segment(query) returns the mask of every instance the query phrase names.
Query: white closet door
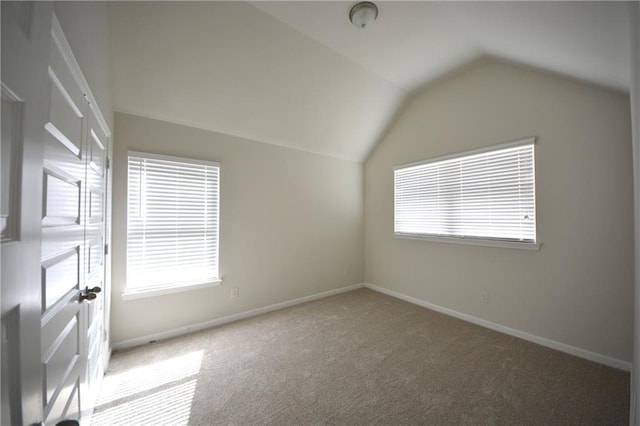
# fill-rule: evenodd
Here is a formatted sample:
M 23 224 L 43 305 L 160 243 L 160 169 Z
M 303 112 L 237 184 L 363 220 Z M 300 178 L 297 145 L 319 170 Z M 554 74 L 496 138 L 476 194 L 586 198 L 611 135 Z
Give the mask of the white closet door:
M 43 205 L 42 197 L 43 175 L 43 146 L 46 133 L 44 127 L 49 115 L 48 67 L 52 4 L 45 2 L 3 2 L 1 4 L 2 28 L 1 40 L 2 116 L 2 162 L 0 171 L 3 197 L 0 206 L 2 221 L 1 260 L 2 290 L 2 424 L 37 424 L 43 420 L 43 370 L 41 362 L 42 353 L 40 336 L 43 294 L 41 287 L 40 237 Z
M 98 288 L 102 290 L 92 302 L 86 304 L 86 330 L 84 354 L 87 359 L 83 380 L 84 391 L 87 401 L 84 402 L 88 415 L 104 373 L 103 354 L 106 350 L 106 337 L 104 320 L 106 307 L 105 268 L 105 250 L 107 206 L 106 200 L 107 190 L 109 136 L 92 104 L 88 112 L 87 167 L 87 175 L 85 189 L 86 197 L 85 246 L 86 257 L 85 286 L 91 289 Z
M 86 362 L 83 356 L 86 321 L 83 314 L 83 305 L 79 303 L 86 279 L 86 263 L 85 225 L 87 221 L 86 204 L 86 168 L 88 153 L 86 140 L 89 106 L 80 82 L 69 66 L 59 39 L 54 37 L 51 43 L 49 62 L 49 82 L 50 92 L 49 117 L 45 127 L 48 133 L 45 143 L 43 166 L 43 202 L 41 240 L 42 293 L 41 322 L 42 357 L 44 392 L 44 419 L 47 424 L 52 424 L 64 418 L 79 419 L 81 411 L 80 388 L 82 370 Z
M 2 3 L 2 195 L 0 213 L 2 232 L 2 424 L 55 424 L 62 419 L 78 419 L 92 411 L 93 395 L 103 373 L 104 317 L 104 282 L 105 202 L 109 132 L 96 105 L 90 105 L 91 94 L 48 2 Z

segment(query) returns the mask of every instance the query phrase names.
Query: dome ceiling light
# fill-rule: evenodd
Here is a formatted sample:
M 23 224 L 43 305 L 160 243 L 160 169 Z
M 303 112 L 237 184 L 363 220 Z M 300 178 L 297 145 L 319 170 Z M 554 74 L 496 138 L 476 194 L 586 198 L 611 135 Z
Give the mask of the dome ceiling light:
M 378 15 L 378 8 L 373 2 L 364 1 L 356 4 L 352 7 L 349 14 L 349 18 L 351 22 L 355 27 L 363 29 L 368 26 L 375 21 Z

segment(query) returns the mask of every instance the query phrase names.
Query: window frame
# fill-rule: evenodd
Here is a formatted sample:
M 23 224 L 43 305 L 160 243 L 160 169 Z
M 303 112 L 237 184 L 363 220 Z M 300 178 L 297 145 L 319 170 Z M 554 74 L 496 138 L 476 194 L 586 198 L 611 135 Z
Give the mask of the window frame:
M 401 164 L 393 167 L 393 238 L 403 239 L 428 241 L 479 246 L 483 246 L 503 248 L 510 248 L 539 251 L 541 244 L 538 239 L 537 230 L 538 221 L 537 214 L 537 195 L 535 165 L 535 153 L 537 142 L 537 137 L 526 138 L 481 148 L 435 157 L 424 160 Z M 396 199 L 395 195 L 397 190 L 396 181 L 396 171 L 407 168 L 470 156 L 506 149 L 519 147 L 532 144 L 534 152 L 533 161 L 534 207 L 536 213 L 535 217 L 534 230 L 535 240 L 531 242 L 500 238 L 427 234 L 396 232 Z
M 126 277 L 124 290 L 121 296 L 125 300 L 129 300 L 156 296 L 176 293 L 198 289 L 221 286 L 222 281 L 222 277 L 220 273 L 220 255 L 219 251 L 220 241 L 220 215 L 221 175 L 221 166 L 219 162 L 184 157 L 165 155 L 141 151 L 127 150 L 127 169 L 126 182 L 127 186 L 126 197 L 126 202 L 125 251 L 127 258 L 125 262 L 125 271 Z M 215 241 L 216 249 L 216 255 L 217 277 L 214 279 L 207 279 L 187 281 L 181 283 L 174 283 L 161 287 L 151 288 L 132 288 L 128 285 L 129 273 L 128 256 L 129 234 L 129 162 L 131 157 L 137 157 L 145 159 L 175 162 L 212 167 L 217 167 L 217 199 L 215 215 L 217 219 L 216 227 L 217 237 Z

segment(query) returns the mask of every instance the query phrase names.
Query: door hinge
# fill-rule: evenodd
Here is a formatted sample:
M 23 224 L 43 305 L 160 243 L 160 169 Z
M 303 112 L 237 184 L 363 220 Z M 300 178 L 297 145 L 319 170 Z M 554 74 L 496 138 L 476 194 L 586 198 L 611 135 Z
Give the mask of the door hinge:
M 107 244 L 105 244 L 104 249 L 104 255 L 108 255 L 109 253 L 109 245 Z
M 106 160 L 106 168 L 109 169 L 110 169 L 110 158 L 107 157 Z

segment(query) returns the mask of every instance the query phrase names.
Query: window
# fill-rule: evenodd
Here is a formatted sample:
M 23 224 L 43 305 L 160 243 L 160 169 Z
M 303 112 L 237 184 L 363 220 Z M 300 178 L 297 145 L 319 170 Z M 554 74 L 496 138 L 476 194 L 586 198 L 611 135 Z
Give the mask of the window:
M 167 293 L 188 287 L 218 284 L 219 188 L 219 164 L 209 162 L 134 152 L 128 152 L 127 278 L 125 296 L 134 297 L 141 294 Z
M 459 242 L 528 248 L 537 248 L 536 239 L 534 161 L 534 138 L 497 147 L 400 166 L 394 169 L 395 187 L 395 234 L 399 236 L 436 238 L 452 242 Z

